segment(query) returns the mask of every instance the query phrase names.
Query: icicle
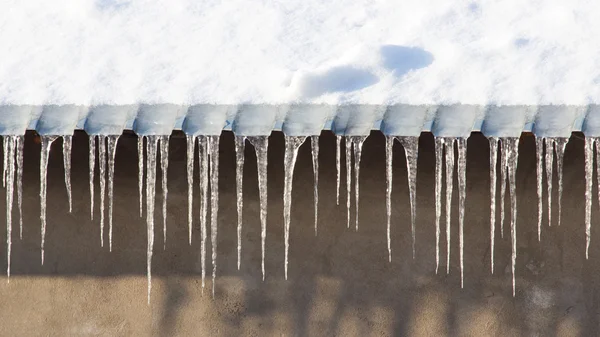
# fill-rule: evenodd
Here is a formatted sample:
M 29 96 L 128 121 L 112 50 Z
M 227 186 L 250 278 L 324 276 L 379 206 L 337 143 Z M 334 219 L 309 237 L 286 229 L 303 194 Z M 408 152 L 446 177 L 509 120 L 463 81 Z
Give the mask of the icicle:
M 98 137 L 99 175 L 100 181 L 100 227 L 101 247 L 104 247 L 104 227 L 105 207 L 106 173 L 107 160 L 106 155 L 106 136 L 100 135 Z
M 109 201 L 108 208 L 109 232 L 109 251 L 113 252 L 112 251 L 113 222 L 113 211 L 114 189 L 114 184 L 115 158 L 117 145 L 120 135 L 111 135 L 107 137 L 108 166 L 108 197 Z
M 50 149 L 52 144 L 57 138 L 56 136 L 41 136 L 41 143 L 40 166 L 40 192 L 41 212 L 40 216 L 41 222 L 41 264 L 44 265 L 44 250 L 46 227 L 46 207 L 47 185 L 47 173 L 48 161 Z
M 147 277 L 148 287 L 147 291 L 148 303 L 150 303 L 150 297 L 152 285 L 151 282 L 151 270 L 154 240 L 154 217 L 155 195 L 156 173 L 157 146 L 159 140 L 159 136 L 144 136 L 147 138 L 146 169 L 146 212 L 147 234 Z
M 89 135 L 88 139 L 89 143 L 89 153 L 88 157 L 89 161 L 89 176 L 90 198 L 90 214 L 92 221 L 94 217 L 94 178 L 95 164 L 96 158 L 95 160 L 96 147 L 95 143 L 96 141 L 94 135 Z
M 209 166 L 208 160 L 209 150 L 208 140 L 206 136 L 199 136 L 199 166 L 201 205 L 200 215 L 201 229 L 201 258 L 202 280 L 202 293 L 205 286 L 206 264 L 206 251 L 207 225 L 208 199 L 208 188 Z
M 511 137 L 503 139 L 507 144 L 509 186 L 511 197 L 511 245 L 512 249 L 511 260 L 512 280 L 513 292 L 513 298 L 515 295 L 515 270 L 517 250 L 516 239 L 517 195 L 516 194 L 516 175 L 518 159 L 518 153 L 519 137 Z
M 8 166 L 8 159 L 7 155 L 9 144 L 8 145 L 9 139 L 8 137 L 3 137 L 3 155 L 4 153 L 3 160 L 3 187 L 6 187 L 7 170 Z
M 187 172 L 188 194 L 188 241 L 190 246 L 192 239 L 193 217 L 193 210 L 192 212 L 193 204 L 193 179 L 194 157 L 194 150 L 196 140 L 195 136 L 188 135 L 186 136 L 187 142 Z
M 23 186 L 22 188 L 23 176 L 23 154 L 24 140 L 24 136 L 16 136 L 15 140 L 16 144 L 17 172 L 17 194 L 18 198 L 19 218 L 19 236 L 22 240 L 23 230 L 23 223 L 22 202 Z
M 461 280 L 461 288 L 464 288 L 464 218 L 466 195 L 466 170 L 467 148 L 467 138 L 457 138 L 458 154 L 458 167 L 457 171 L 459 190 L 459 239 Z
M 360 166 L 362 150 L 363 145 L 365 140 L 366 140 L 367 136 L 351 136 L 352 141 L 354 150 L 354 162 L 355 184 L 355 215 L 356 221 L 355 228 L 358 232 L 359 220 L 359 186 Z
M 491 273 L 494 274 L 494 259 L 495 231 L 496 209 L 496 187 L 497 167 L 498 145 L 499 139 L 496 137 L 488 137 L 490 148 L 490 216 L 490 257 Z
M 507 146 L 506 139 L 504 138 L 500 140 L 501 159 L 500 157 L 501 163 L 501 172 L 500 195 L 500 211 L 501 215 L 500 224 L 501 238 L 505 237 L 504 236 L 504 230 L 505 208 L 505 198 L 507 179 L 508 157 L 507 151 Z
M 161 136 L 160 141 L 161 165 L 161 177 L 163 200 L 162 206 L 163 220 L 163 250 L 166 250 L 166 246 L 167 228 L 166 224 L 167 222 L 167 208 L 168 186 L 168 175 L 169 153 L 169 136 L 167 135 L 165 136 Z
M 268 143 L 268 136 L 256 136 L 252 137 L 246 137 L 255 149 L 257 161 L 260 208 L 261 234 L 261 265 L 263 280 L 265 280 L 265 252 L 267 217 L 267 185 Z
M 245 142 L 246 138 L 243 136 L 236 136 L 235 139 L 236 165 L 236 188 L 237 210 L 237 256 L 238 258 L 237 265 L 239 271 L 241 266 L 242 229 L 243 223 L 242 224 L 243 214 L 243 177 L 245 146 Z
M 445 145 L 446 183 L 446 235 L 447 253 L 446 257 L 447 267 L 447 274 L 449 273 L 450 265 L 450 254 L 451 232 L 451 205 L 453 186 L 454 160 L 454 148 L 455 138 L 447 138 L 443 140 Z
M 410 137 L 406 136 L 404 137 L 397 137 L 397 138 L 404 148 L 406 160 L 408 177 L 408 181 L 411 210 L 411 227 L 413 260 L 415 257 L 416 231 L 415 225 L 416 221 L 416 195 L 417 173 L 418 151 L 418 144 L 419 138 L 414 136 Z
M 552 188 L 553 164 L 553 154 L 554 138 L 544 138 L 545 144 L 545 164 L 547 179 L 548 203 L 548 223 L 551 227 L 551 218 Z
M 352 157 L 351 159 L 352 144 L 348 135 L 345 138 L 345 153 L 346 175 L 346 180 L 347 196 L 346 200 L 347 210 L 347 229 L 350 225 L 350 217 L 351 195 L 351 167 Z
M 585 184 L 586 188 L 585 193 L 585 224 L 586 246 L 586 260 L 589 256 L 589 250 L 591 235 L 591 219 L 592 197 L 593 164 L 593 150 L 595 139 L 590 137 L 585 137 Z
M 390 263 L 391 261 L 391 200 L 393 176 L 393 148 L 394 136 L 386 136 L 386 205 L 387 227 L 387 239 L 388 257 Z
M 438 273 L 439 265 L 439 257 L 440 229 L 441 207 L 441 200 L 442 178 L 442 157 L 444 145 L 444 138 L 436 137 L 435 140 L 435 156 L 436 160 L 435 173 L 435 192 L 436 218 L 435 222 L 436 238 L 436 274 Z
M 290 224 L 291 208 L 292 196 L 293 176 L 295 164 L 299 148 L 307 138 L 303 136 L 285 136 L 285 143 L 284 172 L 285 175 L 284 182 L 284 195 L 283 199 L 284 203 L 284 211 L 285 235 L 285 262 L 284 266 L 285 272 L 285 278 L 287 281 L 288 271 L 288 263 L 289 241 Z
M 314 219 L 315 223 L 314 224 L 315 236 L 317 235 L 318 225 L 318 192 L 319 174 L 318 176 L 319 168 L 318 162 L 319 152 L 319 136 L 311 136 L 311 141 L 312 161 L 313 165 L 314 185 Z
M 144 216 L 143 215 L 143 189 L 144 167 L 144 136 L 138 136 L 138 178 L 139 200 L 139 209 L 140 217 Z
M 561 222 L 562 204 L 563 179 L 564 154 L 569 138 L 561 137 L 555 139 L 555 147 L 557 162 L 558 187 L 558 212 L 559 210 L 558 217 L 558 225 L 560 226 Z
M 337 182 L 336 187 L 337 185 L 336 194 L 336 205 L 339 205 L 340 185 L 340 181 L 341 161 L 341 142 L 342 136 L 336 135 L 336 160 L 337 178 Z
M 71 156 L 72 140 L 72 136 L 68 135 L 63 137 L 63 157 L 65 180 L 65 186 L 66 186 L 69 205 L 69 213 L 72 213 L 72 205 L 71 172 Z
M 211 212 L 211 237 L 212 259 L 213 270 L 212 277 L 212 292 L 213 298 L 215 293 L 215 287 L 217 264 L 217 247 L 218 213 L 219 207 L 218 203 L 219 197 L 218 185 L 219 181 L 219 136 L 209 136 L 208 141 L 209 141 L 210 157 L 210 166 Z
M 15 143 L 18 136 L 4 136 L 5 142 L 5 155 L 7 159 L 7 174 L 6 178 L 7 182 L 6 189 L 6 211 L 7 245 L 7 283 L 10 277 L 11 257 L 12 235 L 12 215 L 15 168 Z
M 544 153 L 543 142 L 543 138 L 535 137 L 536 147 L 536 176 L 538 204 L 538 241 L 541 241 L 541 227 L 543 212 L 542 200 L 543 196 L 542 186 L 543 174 L 543 159 Z

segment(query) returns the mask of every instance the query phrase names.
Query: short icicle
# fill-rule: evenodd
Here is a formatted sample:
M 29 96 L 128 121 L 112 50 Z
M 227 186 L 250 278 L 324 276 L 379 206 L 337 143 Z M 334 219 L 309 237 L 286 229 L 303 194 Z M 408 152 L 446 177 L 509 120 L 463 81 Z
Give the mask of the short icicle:
M 243 179 L 245 152 L 245 144 L 246 138 L 243 136 L 236 136 L 235 139 L 236 165 L 236 190 L 237 212 L 237 267 L 240 271 L 241 263 L 242 234 L 243 221 Z
M 504 231 L 505 209 L 505 199 L 507 179 L 508 159 L 508 150 L 506 141 L 505 137 L 500 140 L 500 150 L 501 154 L 500 156 L 501 164 L 500 171 L 501 169 L 500 190 L 500 226 L 501 238 L 505 237 L 504 236 Z
M 554 138 L 544 138 L 545 146 L 545 165 L 547 181 L 547 188 L 548 196 L 547 194 L 548 202 L 548 225 L 551 226 L 552 222 L 551 220 L 552 210 L 551 206 L 552 202 L 552 188 L 553 166 L 553 158 Z
M 199 144 L 199 179 L 201 199 L 200 206 L 201 239 L 201 265 L 202 287 L 202 294 L 205 288 L 206 266 L 206 250 L 207 228 L 208 198 L 209 189 L 208 185 L 209 171 L 209 163 L 208 159 L 209 153 L 209 149 L 208 138 L 205 136 L 198 136 Z
M 105 212 L 105 206 L 106 184 L 106 168 L 107 164 L 106 151 L 106 136 L 102 135 L 98 135 L 98 153 L 100 189 L 100 235 L 101 247 L 104 247 L 104 234 Z
M 511 222 L 510 226 L 511 236 L 511 245 L 512 249 L 511 258 L 512 281 L 513 293 L 513 298 L 515 295 L 515 271 L 517 251 L 516 231 L 517 209 L 516 180 L 516 175 L 518 159 L 518 155 L 519 137 L 511 137 L 509 138 L 505 138 L 507 144 L 508 160 L 508 175 L 511 203 Z
M 116 153 L 117 145 L 120 135 L 111 135 L 107 137 L 107 144 L 108 166 L 108 211 L 109 233 L 109 251 L 112 252 L 113 223 L 113 212 L 114 190 L 115 159 Z
M 23 180 L 23 164 L 24 136 L 16 136 L 15 140 L 16 154 L 17 176 L 17 191 L 19 214 L 19 236 L 21 240 L 23 236 L 23 214 L 22 210 Z
M 557 137 L 555 140 L 555 148 L 557 163 L 558 188 L 558 227 L 561 223 L 562 207 L 563 178 L 564 154 L 569 138 L 565 137 Z
M 416 197 L 417 175 L 418 151 L 418 147 L 419 137 L 411 136 L 396 137 L 404 148 L 406 160 L 409 191 L 411 211 L 411 223 L 412 245 L 412 250 L 413 260 L 415 257 L 416 251 L 415 247 L 416 243 Z
M 311 149 L 313 169 L 314 183 L 313 191 L 314 197 L 314 226 L 315 236 L 317 236 L 318 224 L 318 207 L 319 195 L 318 191 L 319 177 L 319 136 L 311 136 Z
M 439 267 L 440 235 L 441 201 L 442 179 L 442 165 L 443 157 L 442 159 L 444 144 L 444 138 L 439 137 L 435 137 L 435 156 L 436 160 L 435 173 L 435 215 L 436 249 L 436 275 L 438 272 Z
M 494 273 L 495 230 L 496 210 L 496 200 L 497 168 L 498 146 L 499 139 L 496 137 L 488 137 L 490 149 L 490 257 L 491 273 Z
M 63 138 L 63 158 L 65 181 L 65 185 L 66 187 L 69 206 L 69 213 L 72 213 L 72 199 L 71 176 L 71 163 L 72 135 L 66 135 L 61 138 Z
M 352 148 L 352 144 L 348 135 L 345 138 L 345 155 L 346 177 L 346 186 L 347 196 L 346 200 L 347 212 L 347 228 L 351 227 L 350 226 L 350 218 L 351 196 L 351 182 L 352 176 L 351 178 Z
M 458 156 L 458 166 L 457 170 L 458 180 L 459 204 L 459 246 L 461 282 L 461 288 L 464 288 L 464 219 L 466 195 L 466 176 L 467 154 L 467 138 L 457 138 Z
M 47 186 L 47 172 L 48 162 L 50 150 L 52 144 L 57 138 L 57 136 L 41 136 L 41 144 L 40 167 L 40 192 L 41 212 L 40 216 L 41 222 L 41 264 L 44 265 L 44 251 L 46 228 L 46 208 Z
M 217 265 L 217 233 L 218 229 L 219 191 L 219 142 L 220 136 L 209 136 L 208 140 L 210 156 L 210 183 L 211 205 L 211 237 L 212 259 L 212 264 L 213 268 L 212 275 L 212 294 L 214 299 Z
M 341 162 L 341 142 L 342 136 L 338 135 L 336 135 L 336 167 L 337 173 L 336 194 L 336 205 L 339 205 L 340 185 Z
M 268 195 L 267 190 L 268 176 L 267 172 L 268 164 L 268 136 L 253 136 L 251 137 L 247 137 L 248 141 L 252 144 L 255 150 L 257 161 L 259 196 L 260 210 L 261 232 L 261 267 L 263 280 L 264 282 L 266 274 L 265 269 L 265 255 L 267 216 L 267 209 Z
M 7 139 L 9 140 L 3 144 L 8 145 L 8 150 L 5 146 L 5 155 L 7 159 L 6 194 L 6 217 L 7 239 L 7 282 L 9 282 L 10 278 L 11 257 L 12 237 L 12 220 L 13 198 L 14 189 L 15 167 L 15 148 L 17 136 L 4 136 L 5 141 Z
M 446 167 L 445 171 L 446 177 L 446 242 L 447 246 L 446 255 L 446 260 L 447 274 L 449 274 L 450 266 L 451 225 L 451 206 L 453 187 L 454 163 L 454 148 L 455 138 L 444 138 L 445 150 L 445 161 Z
M 167 226 L 167 209 L 168 187 L 168 175 L 169 153 L 169 135 L 165 135 L 160 137 L 160 145 L 161 167 L 161 174 L 162 196 L 163 201 L 162 205 L 163 225 L 163 250 L 166 250 Z
M 159 140 L 159 136 L 146 136 L 147 140 L 146 167 L 146 213 L 147 235 L 147 295 L 148 305 L 150 302 L 150 297 L 152 285 L 151 280 L 151 271 L 154 240 L 154 219 L 155 197 L 156 173 L 157 146 Z
M 193 217 L 193 183 L 194 161 L 194 153 L 195 147 L 196 137 L 191 135 L 186 135 L 187 145 L 187 159 L 186 163 L 187 167 L 188 198 L 188 242 L 190 246 L 192 239 Z
M 584 146 L 585 150 L 585 187 L 586 185 L 585 194 L 585 228 L 586 244 L 585 251 L 586 259 L 590 258 L 589 257 L 589 249 L 591 237 L 591 220 L 592 198 L 593 170 L 593 152 L 595 139 L 590 137 L 586 137 Z
M 141 218 L 143 215 L 143 188 L 144 180 L 143 182 L 144 176 L 144 140 L 145 136 L 139 135 L 137 144 L 138 152 L 138 180 L 139 202 L 139 213 Z
M 542 185 L 543 175 L 543 165 L 544 149 L 543 138 L 535 137 L 536 149 L 536 186 L 538 201 L 538 221 L 537 225 L 538 241 L 541 241 L 541 227 L 543 212 L 543 207 L 542 203 L 543 193 Z
M 92 221 L 94 218 L 94 178 L 95 170 L 96 154 L 95 156 L 96 150 L 96 135 L 88 135 L 89 147 L 89 154 L 88 158 L 89 166 L 89 177 L 90 199 L 90 214 Z
M 287 281 L 288 275 L 289 238 L 292 195 L 293 178 L 294 168 L 299 148 L 307 138 L 304 136 L 286 136 L 285 139 L 284 173 L 284 194 L 283 198 L 284 206 L 284 230 L 285 252 L 285 265 L 284 263 L 285 278 Z
M 387 228 L 386 226 L 387 233 L 387 237 L 388 259 L 391 263 L 391 255 L 392 257 L 391 248 L 391 201 L 393 182 L 393 144 L 395 137 L 393 136 L 386 136 L 386 208 Z

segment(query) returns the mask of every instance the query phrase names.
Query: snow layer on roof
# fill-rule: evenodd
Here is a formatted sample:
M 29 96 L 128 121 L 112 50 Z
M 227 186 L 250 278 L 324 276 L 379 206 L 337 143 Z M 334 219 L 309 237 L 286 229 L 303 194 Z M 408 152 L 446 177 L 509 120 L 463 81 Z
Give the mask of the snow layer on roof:
M 94 0 L 2 0 L 0 6 L 0 104 L 148 104 L 163 103 L 186 104 L 251 104 L 316 103 L 339 104 L 483 104 L 512 105 L 565 104 L 584 105 L 600 101 L 600 2 L 587 0 L 505 0 L 501 1 L 421 0 L 226 0 Z

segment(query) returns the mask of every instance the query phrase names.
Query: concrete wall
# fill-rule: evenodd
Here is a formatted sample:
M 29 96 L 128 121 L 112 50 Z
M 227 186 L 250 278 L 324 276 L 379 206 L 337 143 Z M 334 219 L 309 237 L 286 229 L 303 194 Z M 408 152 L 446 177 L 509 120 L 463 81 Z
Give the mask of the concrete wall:
M 23 241 L 18 239 L 18 225 L 13 225 L 13 262 L 10 283 L 0 281 L 0 336 L 487 336 L 591 336 L 600 335 L 600 270 L 598 266 L 600 231 L 594 225 L 589 261 L 584 260 L 584 212 L 583 141 L 574 135 L 566 150 L 562 227 L 548 227 L 545 214 L 541 244 L 536 240 L 537 208 L 535 169 L 535 146 L 532 136 L 522 137 L 518 174 L 518 226 L 517 293 L 514 299 L 511 293 L 508 216 L 503 240 L 497 231 L 496 275 L 489 274 L 489 166 L 488 141 L 479 133 L 469 138 L 467 207 L 465 223 L 465 289 L 460 289 L 458 250 L 457 193 L 453 199 L 451 274 L 445 275 L 445 241 L 442 235 L 440 273 L 435 275 L 434 196 L 434 167 L 433 138 L 429 133 L 421 137 L 418 179 L 417 256 L 412 260 L 408 193 L 404 155 L 398 143 L 395 147 L 392 241 L 393 262 L 387 260 L 385 218 L 384 137 L 376 132 L 365 143 L 361 176 L 360 230 L 346 229 L 346 206 L 335 206 L 335 138 L 328 132 L 321 137 L 321 169 L 319 233 L 315 238 L 313 230 L 312 170 L 308 143 L 301 149 L 296 170 L 292 216 L 289 281 L 284 281 L 282 200 L 283 184 L 283 136 L 275 133 L 270 144 L 268 234 L 267 239 L 266 282 L 260 279 L 260 231 L 256 169 L 252 147 L 247 147 L 246 158 L 242 269 L 237 271 L 236 251 L 235 171 L 232 133 L 223 134 L 221 147 L 218 280 L 214 300 L 210 295 L 210 280 L 202 296 L 199 252 L 198 191 L 196 186 L 194 240 L 191 247 L 187 245 L 187 185 L 185 169 L 185 138 L 173 137 L 170 150 L 168 236 L 166 252 L 162 248 L 160 196 L 157 200 L 157 225 L 151 305 L 146 305 L 146 223 L 138 214 L 136 142 L 132 136 L 122 136 L 117 154 L 113 253 L 100 247 L 98 195 L 94 222 L 89 217 L 87 137 L 77 132 L 73 147 L 73 214 L 68 214 L 59 141 L 54 145 L 49 163 L 48 218 L 45 265 L 40 267 L 39 174 L 39 145 L 30 133 L 26 141 L 24 194 L 25 225 Z M 5 244 L 0 244 L 0 267 L 6 267 Z M 600 215 L 594 201 L 593 223 L 597 225 Z M 341 204 L 345 205 L 345 191 L 342 179 Z M 559 214 L 554 206 L 554 222 Z M 0 199 L 0 211 L 6 208 Z

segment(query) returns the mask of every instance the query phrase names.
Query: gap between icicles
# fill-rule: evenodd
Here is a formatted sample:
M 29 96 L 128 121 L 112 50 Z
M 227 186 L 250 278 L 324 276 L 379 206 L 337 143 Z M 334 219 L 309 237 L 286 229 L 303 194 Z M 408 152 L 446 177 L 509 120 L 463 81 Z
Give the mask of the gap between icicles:
M 212 295 L 214 296 L 217 271 L 218 207 L 219 136 L 187 136 L 188 226 L 188 244 L 192 242 L 194 167 L 196 146 L 199 160 L 201 267 L 202 289 L 205 288 L 207 249 L 206 243 L 210 229 L 212 274 Z M 436 274 L 440 264 L 440 246 L 443 180 L 445 184 L 446 273 L 450 272 L 450 252 L 451 204 L 454 172 L 457 171 L 459 204 L 458 212 L 460 273 L 461 287 L 464 287 L 464 215 L 466 199 L 466 168 L 467 138 L 435 137 L 435 212 Z M 147 257 L 148 303 L 151 295 L 151 271 L 155 229 L 154 217 L 158 158 L 161 172 L 163 249 L 166 249 L 167 232 L 168 160 L 170 136 L 138 136 L 139 184 L 139 215 L 144 216 L 144 185 L 147 234 Z M 500 165 L 500 235 L 504 235 L 506 183 L 510 197 L 510 220 L 512 291 L 515 296 L 515 283 L 517 207 L 515 179 L 518 161 L 519 137 L 488 137 L 490 144 L 490 193 L 491 197 L 490 232 L 490 268 L 494 274 L 494 248 L 496 224 L 497 169 Z M 257 160 L 261 231 L 261 265 L 263 281 L 266 275 L 264 260 L 267 231 L 268 136 L 235 136 L 237 220 L 237 266 L 241 267 L 244 153 L 247 141 L 254 148 Z M 108 249 L 112 252 L 114 176 L 115 156 L 119 135 L 89 135 L 89 165 L 90 217 L 94 219 L 94 179 L 96 160 L 99 164 L 100 196 L 100 245 L 104 248 L 105 194 L 108 194 Z M 283 215 L 285 250 L 285 279 L 288 275 L 289 236 L 291 220 L 293 174 L 299 148 L 310 138 L 314 179 L 314 233 L 318 234 L 318 191 L 319 135 L 307 136 L 285 136 Z M 391 229 L 393 161 L 393 145 L 397 139 L 405 151 L 411 212 L 412 254 L 415 258 L 415 246 L 417 169 L 419 137 L 386 136 L 386 204 L 388 261 L 392 260 Z M 13 194 L 16 181 L 19 216 L 19 237 L 22 238 L 23 221 L 22 210 L 23 150 L 24 136 L 3 136 L 3 185 L 6 189 L 7 263 L 7 274 L 10 281 Z M 559 226 L 561 215 L 563 160 L 568 138 L 560 137 L 536 138 L 536 163 L 538 206 L 538 241 L 541 237 L 543 206 L 543 176 L 546 171 L 548 215 L 550 226 L 553 167 L 555 153 L 558 179 Z M 336 138 L 336 156 L 337 184 L 336 201 L 339 206 L 342 140 L 345 148 L 347 228 L 350 224 L 352 180 L 354 180 L 355 217 L 354 228 L 359 229 L 359 185 L 362 148 L 367 136 L 338 136 Z M 46 197 L 48 160 L 52 143 L 62 136 L 66 188 L 70 213 L 72 209 L 71 180 L 70 176 L 72 135 L 59 136 L 41 136 L 40 176 L 41 228 L 41 261 L 43 265 L 46 227 Z M 590 242 L 593 167 L 594 159 L 593 150 L 596 143 L 596 157 L 600 156 L 600 138 L 585 137 L 585 226 L 587 259 Z M 600 173 L 600 161 L 596 161 L 597 167 Z M 597 181 L 600 191 L 600 176 Z

